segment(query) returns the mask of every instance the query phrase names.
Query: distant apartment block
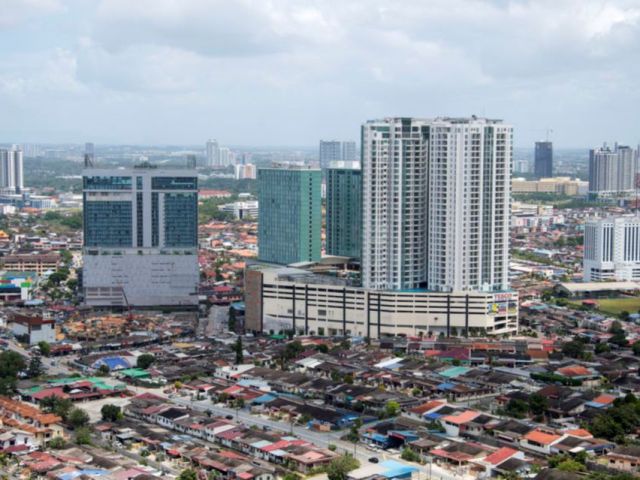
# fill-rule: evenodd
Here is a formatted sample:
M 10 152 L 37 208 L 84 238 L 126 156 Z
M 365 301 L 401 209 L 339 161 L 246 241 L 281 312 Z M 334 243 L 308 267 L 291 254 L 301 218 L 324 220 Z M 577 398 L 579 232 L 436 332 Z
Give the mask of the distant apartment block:
M 9 149 L 0 149 L 0 193 L 10 194 L 13 193 L 21 193 L 24 188 L 23 163 L 23 152 L 19 147 L 15 146 Z
M 359 163 L 355 162 L 331 162 L 326 172 L 326 254 L 331 255 L 344 256 L 359 259 L 361 255 L 362 233 L 362 176 Z
M 577 179 L 572 179 L 569 177 L 554 177 L 550 178 L 545 178 L 538 180 L 526 180 L 523 178 L 514 178 L 511 183 L 512 187 L 512 193 L 516 194 L 533 193 L 546 193 L 558 195 L 575 196 L 586 195 L 588 192 L 588 182 Z
M 636 190 L 636 177 L 638 173 L 638 152 L 630 147 L 616 144 L 613 149 L 605 145 L 590 151 L 589 166 L 589 194 L 591 198 L 601 198 L 622 197 L 630 195 Z
M 352 162 L 356 160 L 356 143 L 353 141 L 321 140 L 319 150 L 319 163 L 322 168 L 326 168 L 331 162 L 340 161 Z
M 220 150 L 218 142 L 210 139 L 206 143 L 205 148 L 206 152 L 206 165 L 209 167 L 216 167 L 220 165 Z
M 84 217 L 83 280 L 84 299 L 86 304 L 100 306 L 134 305 L 139 306 L 197 306 L 196 292 L 199 279 L 197 255 L 197 227 L 198 213 L 197 177 L 195 169 L 155 168 L 147 163 L 130 168 L 120 169 L 86 168 L 83 174 Z
M 258 185 L 259 222 L 258 231 L 259 260 L 266 262 L 286 265 L 299 262 L 319 260 L 321 255 L 321 170 L 296 166 L 284 166 L 280 168 L 260 168 L 257 175 Z
M 540 141 L 535 143 L 534 160 L 534 175 L 539 179 L 553 177 L 553 146 L 551 141 Z
M 60 263 L 61 258 L 58 253 L 52 252 L 53 253 L 37 254 L 13 254 L 2 257 L 0 257 L 0 263 L 3 269 L 7 270 L 29 272 L 33 272 L 40 276 L 42 276 L 45 272 L 58 270 L 57 269 Z
M 614 281 L 640 280 L 640 217 L 636 215 L 624 215 L 622 216 L 591 219 L 585 224 L 584 245 L 583 276 L 586 282 L 609 280 Z
M 251 164 L 235 164 L 235 177 L 237 180 L 246 179 L 256 179 L 257 169 L 255 165 Z

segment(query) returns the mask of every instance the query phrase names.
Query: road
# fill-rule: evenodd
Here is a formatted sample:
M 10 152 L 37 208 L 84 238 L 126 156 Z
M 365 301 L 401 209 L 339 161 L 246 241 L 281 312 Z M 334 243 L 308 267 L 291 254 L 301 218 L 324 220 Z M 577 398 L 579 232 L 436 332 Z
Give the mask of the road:
M 292 434 L 317 446 L 327 448 L 331 443 L 337 447 L 337 451 L 352 454 L 359 460 L 362 466 L 366 465 L 372 456 L 384 461 L 391 459 L 405 463 L 417 468 L 419 472 L 417 476 L 418 480 L 436 479 L 441 480 L 457 480 L 474 477 L 455 474 L 434 464 L 419 465 L 414 463 L 408 463 L 401 460 L 398 455 L 392 455 L 383 451 L 373 451 L 360 444 L 355 445 L 339 439 L 346 433 L 342 431 L 320 432 L 295 425 L 276 421 L 252 414 L 246 410 L 238 410 L 214 404 L 208 399 L 199 401 L 177 397 L 168 400 L 177 404 L 185 406 L 200 412 L 210 411 L 215 415 L 224 417 L 230 415 L 237 421 L 248 426 L 267 427 L 273 430 Z
M 42 356 L 41 359 L 42 363 L 47 375 L 56 376 L 58 375 L 67 376 L 73 373 L 70 369 L 63 364 L 63 361 L 67 361 L 62 357 L 57 357 L 51 358 Z M 7 348 L 16 352 L 25 357 L 30 358 L 31 353 L 12 340 L 8 340 Z

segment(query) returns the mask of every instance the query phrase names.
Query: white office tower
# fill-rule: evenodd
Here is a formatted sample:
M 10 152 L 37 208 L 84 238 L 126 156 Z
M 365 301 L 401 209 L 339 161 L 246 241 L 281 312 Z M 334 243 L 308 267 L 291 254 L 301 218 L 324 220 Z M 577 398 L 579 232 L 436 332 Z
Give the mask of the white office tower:
M 8 194 L 20 193 L 24 190 L 23 169 L 23 152 L 19 147 L 14 145 L 9 149 L 0 149 L 0 192 Z
M 636 215 L 623 215 L 612 217 L 591 219 L 585 224 L 583 270 L 583 279 L 588 282 L 606 280 L 617 281 L 632 280 L 636 281 L 640 280 L 640 217 Z
M 638 172 L 638 161 L 637 152 L 627 146 L 622 146 L 615 144 L 612 150 L 605 144 L 604 146 L 590 151 L 589 168 L 589 197 L 596 198 L 623 197 L 633 194 L 635 190 L 635 179 Z
M 211 139 L 206 142 L 206 151 L 207 167 L 216 167 L 220 165 L 220 149 L 217 140 L 211 140 Z
M 82 285 L 87 305 L 98 306 L 128 305 L 145 306 L 196 306 L 198 301 L 197 288 L 199 279 L 197 249 L 198 206 L 197 201 L 197 175 L 195 169 L 158 168 L 145 163 L 131 168 L 85 168 L 83 175 L 83 222 L 84 232 Z
M 479 291 L 494 292 L 508 289 L 510 194 L 512 159 L 512 127 L 495 120 L 472 117 L 427 119 L 391 118 L 366 122 L 362 131 L 363 215 L 362 278 L 364 287 L 382 290 L 401 290 L 422 288 L 442 292 Z

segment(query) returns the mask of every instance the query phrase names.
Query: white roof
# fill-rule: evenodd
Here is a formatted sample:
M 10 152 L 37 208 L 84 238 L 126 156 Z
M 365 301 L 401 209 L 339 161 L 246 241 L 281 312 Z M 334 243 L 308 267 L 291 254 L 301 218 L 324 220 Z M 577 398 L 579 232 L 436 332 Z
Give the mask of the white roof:
M 618 282 L 595 282 L 573 283 L 560 283 L 560 286 L 566 290 L 573 293 L 581 292 L 598 291 L 634 290 L 640 290 L 640 282 L 626 281 L 620 281 Z

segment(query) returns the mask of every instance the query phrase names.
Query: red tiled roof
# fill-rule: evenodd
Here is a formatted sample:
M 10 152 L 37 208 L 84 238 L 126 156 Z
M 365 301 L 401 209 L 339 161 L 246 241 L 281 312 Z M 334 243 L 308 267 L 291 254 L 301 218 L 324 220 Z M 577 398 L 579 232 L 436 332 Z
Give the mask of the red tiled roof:
M 456 415 L 449 415 L 442 418 L 442 420 L 453 424 L 460 425 L 471 421 L 480 415 L 480 413 L 475 411 L 468 410 L 468 411 L 463 412 Z
M 535 442 L 542 445 L 548 445 L 556 441 L 562 437 L 559 435 L 551 434 L 537 430 L 533 430 L 525 435 L 523 438 L 526 440 Z
M 615 401 L 616 397 L 612 395 L 605 394 L 601 394 L 593 400 L 593 402 L 602 404 L 607 405 L 612 403 Z
M 433 400 L 417 406 L 411 409 L 410 408 L 410 412 L 418 414 L 422 414 L 431 410 L 439 406 L 446 404 L 446 401 L 440 400 Z
M 503 447 L 484 458 L 484 461 L 493 465 L 496 466 L 502 463 L 513 456 L 518 453 L 518 450 L 513 449 L 508 447 Z
M 557 373 L 567 377 L 591 376 L 592 372 L 585 367 L 579 365 L 570 366 L 561 368 L 557 370 Z

